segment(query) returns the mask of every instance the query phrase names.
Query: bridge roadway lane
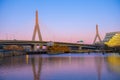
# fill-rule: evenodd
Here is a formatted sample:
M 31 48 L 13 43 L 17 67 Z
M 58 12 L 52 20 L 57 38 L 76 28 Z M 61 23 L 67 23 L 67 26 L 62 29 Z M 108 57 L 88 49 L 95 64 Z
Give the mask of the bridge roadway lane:
M 0 45 L 39 45 L 39 44 L 43 45 L 47 45 L 50 41 L 36 41 L 22 40 L 0 40 Z M 55 42 L 53 43 L 61 46 L 88 46 L 95 47 L 95 45 L 89 44 L 81 44 L 75 43 L 61 42 Z

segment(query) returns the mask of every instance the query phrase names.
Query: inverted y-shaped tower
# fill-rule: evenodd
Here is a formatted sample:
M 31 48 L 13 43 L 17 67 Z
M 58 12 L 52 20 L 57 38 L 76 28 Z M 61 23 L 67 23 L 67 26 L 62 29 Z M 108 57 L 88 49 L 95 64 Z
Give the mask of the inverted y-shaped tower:
M 39 26 L 38 17 L 38 11 L 36 9 L 36 17 L 34 30 L 32 40 L 35 41 L 36 34 L 38 31 L 38 35 L 39 41 L 42 41 L 42 38 Z
M 98 24 L 96 24 L 96 34 L 95 38 L 93 42 L 94 45 L 95 41 L 96 43 L 97 37 L 101 43 L 101 39 L 98 31 Z

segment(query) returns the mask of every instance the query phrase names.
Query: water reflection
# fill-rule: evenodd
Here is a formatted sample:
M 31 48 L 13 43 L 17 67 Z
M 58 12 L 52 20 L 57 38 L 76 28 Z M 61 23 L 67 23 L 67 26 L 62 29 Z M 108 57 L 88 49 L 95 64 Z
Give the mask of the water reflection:
M 42 74 L 45 76 L 45 75 L 49 75 L 48 78 L 46 77 L 42 79 L 46 80 L 50 80 L 48 79 L 53 80 L 81 80 L 85 79 L 86 80 L 86 79 L 91 80 L 101 80 L 101 75 L 102 59 L 104 58 L 98 57 L 74 57 L 70 56 L 66 57 L 61 57 L 57 56 L 59 57 L 52 57 L 44 58 L 45 64 L 42 66 L 44 67 L 43 72 L 46 72 Z M 96 73 L 96 71 L 97 72 L 97 76 Z M 97 77 L 94 76 L 96 75 Z M 97 71 L 96 70 L 97 68 Z M 52 74 L 49 74 L 50 73 Z
M 102 63 L 103 57 L 97 56 L 96 58 L 95 56 L 96 66 L 97 70 L 98 80 L 101 80 L 102 74 Z
M 35 63 L 36 63 L 35 57 L 33 57 L 31 58 L 31 63 L 32 63 L 32 70 L 33 70 L 34 80 L 40 80 L 41 65 L 42 66 L 42 57 L 40 57 L 38 58 L 38 68 Z M 37 68 L 37 69 L 36 68 Z M 37 71 L 36 71 L 37 70 Z
M 28 64 L 29 59 L 29 55 L 26 55 L 26 64 Z
M 112 56 L 108 56 L 106 59 L 108 67 L 108 70 L 115 73 L 120 74 L 120 56 L 116 55 L 110 55 Z
M 0 80 L 120 80 L 120 56 L 108 55 L 109 56 L 101 55 L 88 55 L 84 54 L 82 55 L 78 55 L 70 54 L 72 55 L 66 54 L 68 55 L 63 56 L 65 55 L 60 56 L 62 55 L 53 56 L 55 55 L 29 55 L 13 57 L 3 58 L 0 59 Z

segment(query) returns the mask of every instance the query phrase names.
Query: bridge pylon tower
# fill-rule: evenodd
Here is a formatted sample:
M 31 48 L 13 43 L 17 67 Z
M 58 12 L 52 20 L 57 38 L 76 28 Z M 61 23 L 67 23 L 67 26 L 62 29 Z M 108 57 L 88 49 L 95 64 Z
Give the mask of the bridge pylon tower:
M 39 26 L 38 17 L 38 11 L 36 9 L 36 14 L 35 25 L 33 34 L 32 41 L 35 41 L 35 38 L 38 31 L 38 35 L 39 41 L 42 41 L 42 38 Z
M 100 42 L 101 42 L 101 40 L 98 29 L 98 24 L 96 24 L 96 35 L 93 42 L 94 45 L 97 39 L 97 37 Z

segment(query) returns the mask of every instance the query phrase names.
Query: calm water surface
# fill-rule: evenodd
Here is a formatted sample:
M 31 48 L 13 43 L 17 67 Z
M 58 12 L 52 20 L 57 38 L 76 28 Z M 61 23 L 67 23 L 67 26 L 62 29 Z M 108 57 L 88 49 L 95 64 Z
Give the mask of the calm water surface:
M 89 54 L 85 53 L 87 54 L 70 54 L 52 55 L 27 55 L 14 57 L 0 58 L 0 80 L 120 80 L 120 57 L 119 55 L 111 54 L 107 55 L 109 54 L 101 55 L 103 54 Z

